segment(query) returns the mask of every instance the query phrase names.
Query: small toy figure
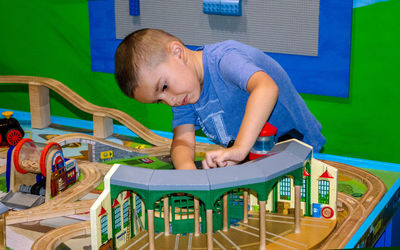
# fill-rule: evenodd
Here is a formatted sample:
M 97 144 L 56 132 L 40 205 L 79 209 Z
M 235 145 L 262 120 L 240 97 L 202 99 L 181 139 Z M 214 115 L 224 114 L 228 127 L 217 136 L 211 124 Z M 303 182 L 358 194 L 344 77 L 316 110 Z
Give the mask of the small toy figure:
M 21 141 L 25 134 L 19 123 L 15 118 L 11 118 L 13 112 L 9 111 L 6 111 L 1 114 L 6 118 L 4 118 L 0 119 L 0 145 L 4 143 L 10 146 L 14 146 L 18 144 L 19 141 Z

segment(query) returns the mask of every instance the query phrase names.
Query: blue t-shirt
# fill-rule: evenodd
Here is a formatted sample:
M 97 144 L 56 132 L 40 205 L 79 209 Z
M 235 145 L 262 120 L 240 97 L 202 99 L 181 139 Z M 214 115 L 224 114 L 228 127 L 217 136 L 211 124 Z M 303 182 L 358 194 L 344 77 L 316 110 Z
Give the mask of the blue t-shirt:
M 249 94 L 246 87 L 250 77 L 257 71 L 263 71 L 273 79 L 279 88 L 279 96 L 273 111 L 270 116 L 268 122 L 278 128 L 276 139 L 293 129 L 295 129 L 304 135 L 304 142 L 314 147 L 314 152 L 319 152 L 325 142 L 325 138 L 321 134 L 321 125 L 310 112 L 303 100 L 297 92 L 287 74 L 277 62 L 261 51 L 253 47 L 234 41 L 230 40 L 219 43 L 204 45 L 203 50 L 203 57 L 204 79 L 202 91 L 199 99 L 196 103 L 172 108 L 173 114 L 173 128 L 185 124 L 194 124 L 196 129 L 201 128 L 205 134 L 214 142 L 226 146 L 232 140 L 236 139 L 244 114 Z

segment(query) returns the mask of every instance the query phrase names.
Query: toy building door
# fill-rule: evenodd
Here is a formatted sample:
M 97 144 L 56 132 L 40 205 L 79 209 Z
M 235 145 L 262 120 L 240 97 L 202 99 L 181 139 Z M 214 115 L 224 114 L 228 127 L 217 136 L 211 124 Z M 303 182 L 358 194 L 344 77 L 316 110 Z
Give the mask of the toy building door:
M 172 233 L 174 234 L 185 233 L 189 233 L 194 232 L 194 200 L 192 196 L 172 196 L 169 201 L 171 205 L 172 219 Z
M 228 197 L 228 218 L 230 218 L 230 220 L 239 221 L 243 219 L 243 189 L 236 189 L 231 192 L 229 192 Z

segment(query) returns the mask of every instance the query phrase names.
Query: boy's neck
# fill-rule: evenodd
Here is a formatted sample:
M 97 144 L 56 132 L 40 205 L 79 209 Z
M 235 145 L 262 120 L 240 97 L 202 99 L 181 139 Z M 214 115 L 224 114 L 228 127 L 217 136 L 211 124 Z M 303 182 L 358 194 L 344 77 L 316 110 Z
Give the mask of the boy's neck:
M 203 52 L 202 50 L 198 51 L 195 51 L 188 49 L 188 53 L 191 59 L 190 61 L 192 62 L 200 83 L 202 87 L 204 78 L 203 61 L 203 57 L 202 59 Z

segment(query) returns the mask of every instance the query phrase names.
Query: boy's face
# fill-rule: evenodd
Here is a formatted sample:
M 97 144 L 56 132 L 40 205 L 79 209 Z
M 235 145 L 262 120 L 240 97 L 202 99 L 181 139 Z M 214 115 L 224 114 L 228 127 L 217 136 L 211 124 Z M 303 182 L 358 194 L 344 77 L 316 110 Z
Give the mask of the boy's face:
M 139 76 L 139 83 L 134 93 L 135 99 L 143 103 L 157 103 L 161 102 L 170 106 L 179 106 L 196 103 L 199 99 L 201 92 L 201 80 L 192 64 L 186 62 L 178 55 L 169 55 L 165 61 L 160 63 L 155 68 L 147 67 L 142 67 Z

